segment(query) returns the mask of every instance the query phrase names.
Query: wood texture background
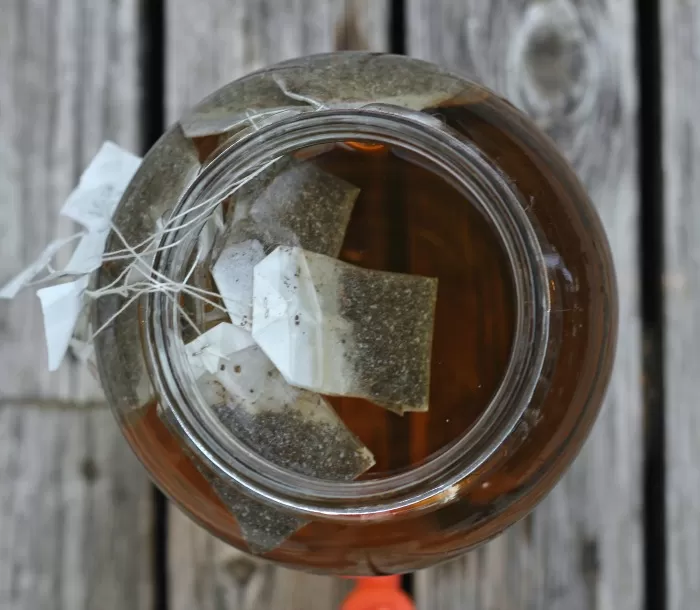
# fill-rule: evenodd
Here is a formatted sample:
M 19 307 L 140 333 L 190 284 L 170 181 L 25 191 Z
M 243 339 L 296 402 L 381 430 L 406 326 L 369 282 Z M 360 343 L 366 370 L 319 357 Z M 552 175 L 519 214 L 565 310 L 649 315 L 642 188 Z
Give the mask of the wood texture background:
M 553 137 L 586 183 L 609 233 L 618 272 L 621 306 L 620 344 L 612 388 L 598 424 L 571 471 L 533 515 L 470 556 L 413 576 L 418 610 L 642 610 L 644 582 L 642 509 L 643 425 L 639 265 L 638 80 L 635 52 L 638 16 L 630 0 L 256 0 L 0 0 L 0 284 L 24 267 L 48 240 L 73 230 L 56 213 L 87 161 L 106 137 L 138 152 L 152 126 L 143 121 L 154 94 L 162 95 L 167 124 L 216 87 L 262 65 L 303 54 L 341 49 L 391 50 L 391 10 L 404 4 L 406 53 L 453 66 L 494 88 L 531 115 Z M 225 547 L 173 509 L 169 509 L 164 582 L 156 580 L 153 493 L 144 472 L 126 446 L 93 381 L 72 362 L 51 376 L 46 371 L 39 302 L 30 293 L 10 303 L 0 302 L 0 610 L 190 610 L 331 610 L 339 606 L 349 582 L 279 569 Z M 700 10 L 688 0 L 662 0 L 663 70 L 665 205 L 666 376 L 668 556 L 668 609 L 691 610 L 700 598 L 700 419 L 695 410 L 697 346 L 700 336 L 700 214 L 694 153 L 700 144 L 693 111 L 700 106 L 697 38 L 700 34 Z M 148 80 L 150 23 L 143 7 L 164 4 L 164 92 Z
M 529 608 L 547 610 L 631 610 L 641 608 L 643 587 L 641 503 L 642 424 L 639 274 L 637 255 L 637 231 L 639 200 L 636 155 L 636 91 L 633 4 L 627 0 L 596 2 L 561 0 L 532 1 L 522 0 L 409 0 L 407 53 L 456 67 L 504 95 L 528 113 L 557 143 L 582 178 L 601 215 L 610 240 L 618 274 L 620 303 L 620 331 L 617 363 L 606 403 L 592 435 L 568 474 L 530 517 L 487 546 L 449 565 L 417 574 L 415 591 L 421 610 L 453 610 Z
M 28 292 L 12 302 L 0 301 L 0 607 L 4 610 L 94 610 L 152 609 L 151 487 L 143 470 L 126 445 L 110 413 L 100 405 L 101 395 L 95 382 L 75 363 L 68 361 L 58 373 L 48 374 L 38 298 Z M 31 262 L 50 240 L 73 231 L 69 223 L 58 220 L 57 212 L 83 169 L 107 137 L 137 151 L 139 146 L 140 99 L 138 69 L 138 0 L 87 3 L 77 0 L 3 0 L 0 24 L 0 282 L 4 282 Z
M 667 495 L 668 610 L 697 607 L 700 596 L 700 414 L 698 384 L 700 365 L 698 354 L 700 342 L 700 205 L 698 199 L 700 184 L 700 129 L 697 118 L 700 101 L 700 42 L 700 8 L 697 3 L 680 0 L 662 2 L 662 100 L 664 111 L 663 163 L 665 216 L 664 220 L 665 270 L 664 278 L 666 311 L 665 328 L 665 375 Z

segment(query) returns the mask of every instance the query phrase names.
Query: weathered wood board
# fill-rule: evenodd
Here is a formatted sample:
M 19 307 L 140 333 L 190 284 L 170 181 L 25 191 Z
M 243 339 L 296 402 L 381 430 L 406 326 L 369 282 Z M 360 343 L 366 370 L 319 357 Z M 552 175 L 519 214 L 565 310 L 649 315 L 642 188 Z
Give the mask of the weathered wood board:
M 68 361 L 58 373 L 47 374 L 42 321 L 37 297 L 28 291 L 12 302 L 0 302 L 0 606 L 3 610 L 94 609 L 151 608 L 151 489 L 144 472 L 127 447 L 110 413 L 103 407 L 97 384 L 75 363 Z M 77 0 L 11 0 L 3 3 L 0 30 L 0 284 L 29 264 L 50 240 L 73 231 L 71 224 L 58 219 L 57 211 L 82 170 L 104 139 L 110 138 L 135 151 L 139 147 L 138 2 L 134 0 L 88 3 Z
M 665 376 L 666 460 L 666 510 L 668 610 L 680 610 L 697 607 L 700 596 L 700 419 L 698 382 L 700 369 L 700 204 L 698 197 L 700 186 L 700 134 L 697 117 L 700 106 L 700 45 L 700 7 L 697 3 L 679 0 L 665 0 L 659 4 L 662 12 L 661 29 L 663 135 L 664 225 L 665 265 L 664 276 L 665 308 Z
M 257 68 L 292 57 L 341 49 L 361 49 L 386 50 L 388 46 L 388 2 L 384 0 L 312 0 L 279 2 L 274 0 L 212 0 L 196 3 L 185 0 L 167 0 L 166 98 L 167 120 L 172 123 L 186 110 L 216 88 Z M 350 585 L 347 581 L 325 577 L 313 576 L 271 566 L 227 547 L 194 524 L 173 507 L 169 514 L 169 554 L 170 610 L 231 608 L 237 610 L 329 610 L 338 607 Z
M 495 89 L 527 113 L 554 138 L 587 186 L 601 215 L 610 239 L 618 273 L 620 300 L 620 336 L 615 372 L 605 407 L 586 446 L 569 473 L 533 515 L 485 547 L 457 561 L 416 575 L 416 596 L 419 610 L 476 610 L 521 608 L 549 610 L 638 610 L 642 604 L 643 579 L 641 509 L 642 420 L 638 245 L 639 194 L 637 185 L 635 37 L 634 4 L 629 0 L 499 0 L 491 3 L 478 0 L 408 0 L 408 53 L 452 66 Z

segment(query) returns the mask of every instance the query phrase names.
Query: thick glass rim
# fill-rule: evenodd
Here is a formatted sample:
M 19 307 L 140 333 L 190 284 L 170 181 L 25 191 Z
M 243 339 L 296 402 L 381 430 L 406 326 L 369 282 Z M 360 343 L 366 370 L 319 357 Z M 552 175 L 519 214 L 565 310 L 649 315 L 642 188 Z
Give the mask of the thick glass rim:
M 516 428 L 535 391 L 547 352 L 550 308 L 547 269 L 535 230 L 528 218 L 525 205 L 496 166 L 469 141 L 428 115 L 395 107 L 369 107 L 305 112 L 257 130 L 224 146 L 204 168 L 173 208 L 181 226 L 191 219 L 188 212 L 223 182 L 240 178 L 273 159 L 305 147 L 349 140 L 369 140 L 399 147 L 428 162 L 445 179 L 469 197 L 496 230 L 511 265 L 516 303 L 515 331 L 508 364 L 499 387 L 482 415 L 466 433 L 410 470 L 375 479 L 344 482 L 317 479 L 285 469 L 266 460 L 226 429 L 202 398 L 183 353 L 179 317 L 173 303 L 157 291 L 147 296 L 143 307 L 146 324 L 146 358 L 155 390 L 188 447 L 216 474 L 258 500 L 314 518 L 381 520 L 411 510 L 427 508 L 455 496 L 449 490 L 484 465 Z M 154 266 L 157 271 L 179 282 L 196 242 L 196 234 L 184 239 L 178 229 L 164 234 Z M 179 240 L 183 242 L 176 247 L 169 246 Z

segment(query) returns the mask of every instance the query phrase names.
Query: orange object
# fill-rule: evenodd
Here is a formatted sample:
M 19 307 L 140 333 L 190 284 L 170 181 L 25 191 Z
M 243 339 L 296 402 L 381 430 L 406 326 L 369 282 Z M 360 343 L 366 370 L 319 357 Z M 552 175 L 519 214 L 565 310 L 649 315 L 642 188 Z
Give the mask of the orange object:
M 385 577 L 371 577 L 357 578 L 355 588 L 346 599 L 340 610 L 416 610 L 413 602 L 401 589 L 401 583 L 400 576 L 389 576 Z
M 346 141 L 345 144 L 350 147 L 360 151 L 367 152 L 377 152 L 385 150 L 387 148 L 384 144 L 380 143 L 370 142 L 350 141 Z

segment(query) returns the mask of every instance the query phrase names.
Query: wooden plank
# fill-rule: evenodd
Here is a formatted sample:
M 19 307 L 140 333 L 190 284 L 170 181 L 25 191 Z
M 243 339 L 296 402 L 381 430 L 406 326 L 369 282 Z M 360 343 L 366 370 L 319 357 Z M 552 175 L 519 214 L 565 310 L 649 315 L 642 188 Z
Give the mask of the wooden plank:
M 151 490 L 142 469 L 128 453 L 111 414 L 104 409 L 89 411 L 52 411 L 40 408 L 0 406 L 0 606 L 5 610 L 52 610 L 59 608 L 90 610 L 96 608 L 149 610 L 152 606 L 151 557 Z
M 144 473 L 128 449 L 110 413 L 103 407 L 97 384 L 75 362 L 67 362 L 58 373 L 47 374 L 42 322 L 37 298 L 28 292 L 13 302 L 0 302 L 0 606 L 9 610 L 39 610 L 53 608 L 146 608 L 151 605 L 150 558 L 150 488 Z M 109 3 L 88 3 L 76 0 L 12 0 L 4 4 L 0 40 L 0 283 L 5 282 L 33 259 L 50 240 L 73 231 L 71 224 L 58 219 L 57 211 L 78 178 L 79 173 L 104 139 L 110 138 L 137 151 L 139 134 L 137 0 L 119 0 Z
M 635 119 L 637 106 L 634 58 L 634 4 L 629 0 L 501 0 L 493 2 L 474 0 L 408 0 L 408 49 L 411 54 L 456 67 L 501 93 L 531 115 L 556 141 L 584 181 L 602 217 L 611 242 L 619 280 L 620 304 L 620 336 L 615 372 L 604 409 L 580 457 L 556 489 L 531 516 L 485 547 L 455 562 L 417 574 L 415 589 L 420 610 L 515 608 L 622 610 L 641 608 L 642 589 L 641 474 L 642 449 L 641 352 L 637 250 L 639 203 L 637 180 Z
M 199 4 L 182 0 L 167 0 L 166 103 L 168 122 L 174 122 L 189 108 L 215 89 L 247 73 L 273 63 L 298 56 L 331 51 L 335 49 L 354 50 L 387 50 L 388 21 L 387 0 L 246 0 L 208 0 Z
M 678 0 L 665 0 L 661 5 L 662 103 L 663 115 L 664 229 L 665 263 L 664 278 L 665 292 L 665 357 L 666 477 L 668 609 L 679 610 L 696 606 L 700 595 L 700 474 L 698 467 L 700 459 L 700 414 L 698 410 L 698 362 L 700 350 L 700 211 L 697 204 L 700 175 L 697 167 L 700 156 L 700 130 L 697 124 L 697 111 L 700 106 L 700 49 L 697 38 L 700 33 L 700 8 L 696 3 Z
M 271 63 L 297 56 L 340 49 L 361 49 L 386 50 L 388 45 L 388 2 L 384 0 L 211 0 L 195 3 L 184 0 L 169 0 L 167 4 L 166 101 L 168 121 L 173 122 L 188 108 L 218 87 L 246 73 Z M 261 610 L 283 608 L 287 610 L 325 610 L 337 607 L 349 586 L 347 581 L 293 572 L 260 562 L 230 548 L 211 537 L 174 508 L 169 514 L 169 537 L 170 609 L 175 610 L 229 608 L 240 610 Z

